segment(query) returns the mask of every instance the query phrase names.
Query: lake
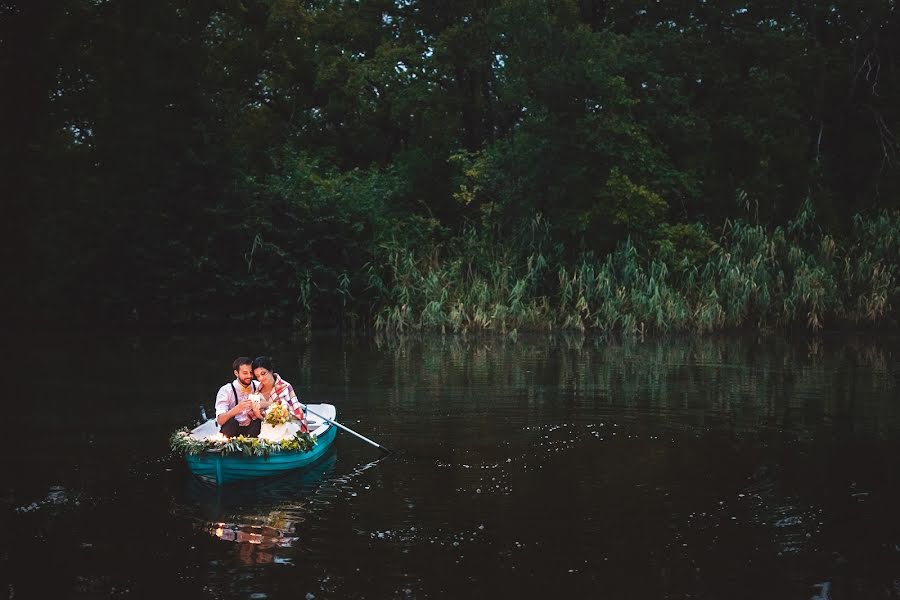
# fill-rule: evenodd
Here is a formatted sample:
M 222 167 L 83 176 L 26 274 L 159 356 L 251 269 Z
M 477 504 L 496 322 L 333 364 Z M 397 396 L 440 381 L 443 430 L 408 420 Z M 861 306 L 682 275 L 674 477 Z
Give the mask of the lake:
M 8 442 L 2 491 L 2 570 L 8 597 L 104 598 L 167 595 L 209 598 L 346 598 L 529 597 L 676 598 L 900 598 L 900 339 L 840 334 L 801 338 L 756 334 L 625 341 L 566 334 L 507 337 L 417 336 L 402 338 L 347 338 L 326 334 L 273 334 L 34 334 L 17 342 L 14 382 L 33 381 L 20 403 L 7 403 Z M 199 483 L 167 449 L 171 431 L 197 421 L 201 403 L 211 415 L 215 392 L 231 378 L 231 361 L 239 354 L 271 354 L 280 373 L 306 402 L 335 404 L 339 421 L 395 451 L 389 456 L 341 431 L 327 457 L 305 473 L 217 489 Z

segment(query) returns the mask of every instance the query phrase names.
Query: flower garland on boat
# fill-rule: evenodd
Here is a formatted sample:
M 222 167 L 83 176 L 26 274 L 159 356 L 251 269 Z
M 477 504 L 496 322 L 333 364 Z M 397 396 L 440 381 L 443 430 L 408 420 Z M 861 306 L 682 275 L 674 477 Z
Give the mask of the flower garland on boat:
M 241 435 L 230 438 L 220 434 L 201 439 L 196 439 L 190 436 L 190 431 L 185 427 L 173 433 L 169 441 L 171 450 L 178 455 L 198 454 L 204 452 L 215 452 L 223 454 L 241 454 L 245 456 L 258 456 L 267 457 L 274 453 L 293 451 L 305 452 L 313 448 L 317 443 L 317 439 L 308 433 L 302 432 L 296 433 L 294 437 L 277 442 L 271 442 L 258 438 L 248 437 Z

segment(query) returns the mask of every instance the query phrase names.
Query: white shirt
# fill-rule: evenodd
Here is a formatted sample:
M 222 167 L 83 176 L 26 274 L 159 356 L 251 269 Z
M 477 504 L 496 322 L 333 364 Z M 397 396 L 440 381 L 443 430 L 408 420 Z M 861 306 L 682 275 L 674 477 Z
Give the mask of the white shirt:
M 236 378 L 232 383 L 223 385 L 220 389 L 217 394 L 215 405 L 216 417 L 227 412 L 233 408 L 241 401 L 246 400 L 250 393 L 255 392 L 258 383 L 252 380 L 247 392 L 243 390 L 243 385 Z M 238 413 L 235 417 L 239 424 L 246 425 L 251 421 L 251 410 L 247 409 Z M 238 397 L 235 399 L 235 391 Z

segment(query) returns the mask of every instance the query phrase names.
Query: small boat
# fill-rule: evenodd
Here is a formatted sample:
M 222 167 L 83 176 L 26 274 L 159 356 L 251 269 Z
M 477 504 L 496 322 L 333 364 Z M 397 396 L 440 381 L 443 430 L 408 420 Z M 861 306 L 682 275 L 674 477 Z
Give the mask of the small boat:
M 335 406 L 328 404 L 310 404 L 307 416 L 310 435 L 316 438 L 316 444 L 308 451 L 288 451 L 274 452 L 266 456 L 249 456 L 238 454 L 226 454 L 211 450 L 194 454 L 186 454 L 185 458 L 192 473 L 205 482 L 218 485 L 276 475 L 310 466 L 324 456 L 336 436 L 337 429 L 332 422 L 336 416 Z M 219 429 L 214 418 L 189 432 L 191 436 L 200 438 L 217 433 Z

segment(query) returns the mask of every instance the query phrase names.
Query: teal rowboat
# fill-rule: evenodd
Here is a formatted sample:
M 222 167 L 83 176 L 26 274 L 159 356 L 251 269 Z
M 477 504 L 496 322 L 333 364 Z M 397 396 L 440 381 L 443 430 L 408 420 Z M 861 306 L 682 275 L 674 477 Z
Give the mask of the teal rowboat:
M 185 456 L 188 466 L 192 473 L 205 482 L 218 485 L 276 475 L 310 466 L 324 456 L 336 436 L 337 428 L 323 419 L 310 414 L 308 420 L 310 434 L 317 438 L 317 444 L 307 451 L 290 451 L 271 454 L 267 457 L 257 456 L 226 455 L 210 451 L 197 454 L 189 454 Z M 334 405 L 325 404 L 312 405 L 308 408 L 326 419 L 335 420 L 336 412 Z M 219 430 L 213 419 L 197 428 L 192 432 L 201 435 Z

